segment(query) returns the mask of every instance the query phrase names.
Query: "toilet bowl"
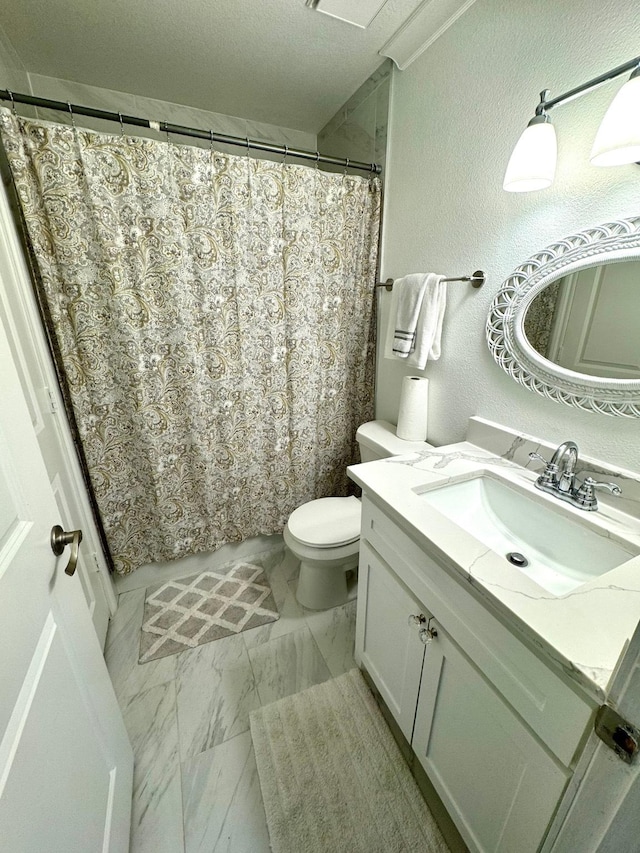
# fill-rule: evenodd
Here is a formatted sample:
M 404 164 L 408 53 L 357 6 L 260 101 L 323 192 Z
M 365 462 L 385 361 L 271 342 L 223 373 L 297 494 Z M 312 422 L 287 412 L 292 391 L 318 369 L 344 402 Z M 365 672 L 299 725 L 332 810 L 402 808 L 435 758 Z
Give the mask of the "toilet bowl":
M 298 508 L 291 514 L 283 534 L 286 546 L 300 559 L 300 570 L 297 592 L 298 601 L 309 609 L 322 610 L 346 602 L 348 597 L 347 572 L 358 564 L 361 511 L 361 503 L 355 496 L 345 498 L 335 497 L 318 499 L 307 503 Z
M 351 496 L 322 498 L 308 502 L 293 511 L 283 532 L 285 544 L 300 561 L 300 571 L 297 590 L 297 599 L 304 607 L 314 610 L 323 610 L 345 603 L 350 596 L 347 573 L 358 565 L 361 518 L 361 504 L 358 498 Z M 400 439 L 395 435 L 395 426 L 385 421 L 372 421 L 361 426 L 356 433 L 362 462 L 428 449 L 432 446 L 424 442 L 413 442 Z

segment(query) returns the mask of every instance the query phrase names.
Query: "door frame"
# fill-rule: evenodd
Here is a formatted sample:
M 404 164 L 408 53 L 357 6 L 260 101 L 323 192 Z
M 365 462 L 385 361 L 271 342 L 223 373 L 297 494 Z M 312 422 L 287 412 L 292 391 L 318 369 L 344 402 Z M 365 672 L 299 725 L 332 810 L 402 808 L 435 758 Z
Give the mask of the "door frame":
M 627 845 L 630 841 L 637 842 L 640 825 L 640 755 L 636 755 L 631 764 L 627 764 L 603 743 L 592 728 L 575 772 L 573 782 L 567 790 L 541 849 L 541 853 L 613 853 L 633 849 Z M 640 730 L 640 622 L 620 656 L 609 686 L 606 704 L 619 712 L 630 723 Z

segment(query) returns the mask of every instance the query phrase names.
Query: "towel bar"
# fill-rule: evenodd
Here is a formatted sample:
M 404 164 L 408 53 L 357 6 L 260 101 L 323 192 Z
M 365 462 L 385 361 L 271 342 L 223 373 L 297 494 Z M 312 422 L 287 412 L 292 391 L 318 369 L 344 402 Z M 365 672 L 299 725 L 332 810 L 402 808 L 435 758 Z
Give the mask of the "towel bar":
M 477 270 L 470 276 L 443 278 L 442 281 L 447 282 L 455 282 L 459 281 L 471 283 L 473 288 L 480 288 L 486 282 L 486 276 L 485 272 L 481 270 Z M 381 287 L 385 287 L 387 291 L 392 291 L 394 280 L 390 278 L 383 282 L 376 283 L 376 288 Z

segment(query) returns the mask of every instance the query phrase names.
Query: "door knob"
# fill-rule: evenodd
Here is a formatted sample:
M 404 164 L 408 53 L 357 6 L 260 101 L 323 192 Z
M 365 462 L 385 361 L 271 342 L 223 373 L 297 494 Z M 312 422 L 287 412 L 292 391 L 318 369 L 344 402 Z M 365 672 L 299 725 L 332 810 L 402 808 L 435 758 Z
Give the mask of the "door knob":
M 437 629 L 428 627 L 420 630 L 419 632 L 419 636 L 423 644 L 427 645 L 431 643 L 438 635 Z
M 61 555 L 67 545 L 71 545 L 71 552 L 69 562 L 65 569 L 65 573 L 71 577 L 76 571 L 80 543 L 82 540 L 82 532 L 80 529 L 73 531 L 64 531 L 60 525 L 55 525 L 51 531 L 51 546 L 53 553 L 57 556 Z

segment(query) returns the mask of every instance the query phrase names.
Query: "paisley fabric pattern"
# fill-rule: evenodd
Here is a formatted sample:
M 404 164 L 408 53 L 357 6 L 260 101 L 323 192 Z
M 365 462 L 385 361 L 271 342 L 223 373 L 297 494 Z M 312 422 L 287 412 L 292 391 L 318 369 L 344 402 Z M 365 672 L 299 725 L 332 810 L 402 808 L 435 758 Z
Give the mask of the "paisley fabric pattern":
M 0 126 L 52 318 L 93 485 L 117 571 L 125 574 L 145 563 L 176 558 L 255 535 L 281 531 L 291 510 L 309 499 L 347 493 L 346 465 L 356 461 L 355 428 L 373 415 L 374 296 L 380 207 L 379 181 L 134 137 L 109 135 L 21 118 L 2 108 Z
M 560 288 L 563 278 L 544 288 L 533 300 L 525 315 L 524 322 L 524 330 L 527 338 L 532 347 L 541 355 L 548 357 L 551 335 Z

